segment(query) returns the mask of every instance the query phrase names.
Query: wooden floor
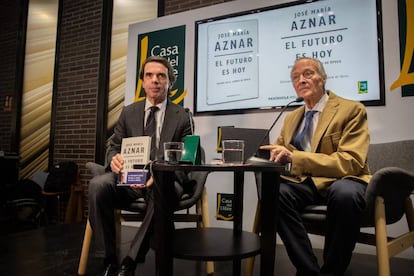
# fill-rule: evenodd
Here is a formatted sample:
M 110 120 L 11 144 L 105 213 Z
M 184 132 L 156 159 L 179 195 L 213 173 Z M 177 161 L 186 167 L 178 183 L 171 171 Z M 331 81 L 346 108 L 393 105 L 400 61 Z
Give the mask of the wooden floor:
M 55 225 L 13 234 L 0 235 L 0 275 L 14 276 L 61 275 L 77 275 L 77 270 L 85 223 L 67 225 Z M 377 275 L 375 255 L 354 254 L 351 265 L 345 275 L 366 276 L 372 276 Z M 199 275 L 205 275 L 203 264 L 192 261 L 174 259 L 174 275 L 186 276 Z M 287 276 L 296 274 L 290 262 L 283 247 L 279 244 L 276 250 L 276 267 L 275 275 Z M 414 261 L 400 258 L 394 258 L 391 264 L 392 276 L 414 275 Z M 137 228 L 129 226 L 122 226 L 122 243 L 121 254 L 125 254 L 131 240 Z M 137 275 L 155 275 L 154 268 L 154 252 L 150 251 L 145 264 L 137 270 Z M 217 262 L 215 268 L 216 276 L 232 275 L 232 262 Z M 101 268 L 101 259 L 94 257 L 91 251 L 88 268 L 88 275 L 96 275 Z M 258 262 L 255 262 L 255 275 L 259 275 Z M 316 250 L 317 257 L 321 260 L 321 250 Z

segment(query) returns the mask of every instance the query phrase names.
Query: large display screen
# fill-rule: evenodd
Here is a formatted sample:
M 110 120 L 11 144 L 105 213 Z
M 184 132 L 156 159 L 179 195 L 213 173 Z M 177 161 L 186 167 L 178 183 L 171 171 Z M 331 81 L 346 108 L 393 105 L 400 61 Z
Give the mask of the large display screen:
M 206 19 L 195 22 L 196 43 L 195 78 L 195 114 L 227 114 L 242 113 L 247 110 L 256 110 L 273 108 L 285 105 L 296 97 L 290 78 L 290 71 L 295 59 L 304 56 L 317 58 L 324 64 L 328 77 L 326 88 L 345 98 L 360 101 L 367 105 L 384 105 L 383 59 L 380 0 L 325 0 L 321 1 L 298 1 L 269 7 L 258 10 L 251 10 L 219 17 Z

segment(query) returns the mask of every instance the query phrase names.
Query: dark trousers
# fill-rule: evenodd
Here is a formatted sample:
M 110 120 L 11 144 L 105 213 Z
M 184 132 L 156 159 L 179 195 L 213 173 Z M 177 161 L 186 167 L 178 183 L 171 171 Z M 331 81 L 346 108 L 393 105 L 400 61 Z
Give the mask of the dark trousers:
M 141 197 L 146 197 L 147 208 L 145 217 L 132 243 L 128 255 L 137 262 L 143 262 L 150 247 L 150 239 L 152 235 L 154 205 L 151 190 L 147 189 L 143 190 L 126 187 L 115 187 L 119 176 L 111 172 L 99 175 L 90 180 L 88 193 L 89 215 L 89 219 L 94 235 L 97 252 L 101 253 L 105 258 L 105 263 L 117 261 L 116 250 L 116 235 L 114 210 L 126 207 L 135 200 Z M 187 175 L 181 172 L 175 172 L 176 181 L 174 185 L 177 200 L 181 196 L 186 187 L 195 184 L 190 181 Z
M 102 175 L 99 175 L 92 178 L 89 184 L 88 194 L 89 214 L 89 219 L 93 232 L 94 239 L 97 251 L 103 255 L 107 262 L 117 262 L 116 249 L 116 241 L 115 218 L 114 210 L 127 206 L 138 198 L 145 196 L 142 190 L 136 190 L 126 187 L 116 187 L 117 179 L 117 175 L 111 172 L 109 172 Z
M 284 244 L 291 260 L 297 270 L 297 275 L 342 275 L 345 271 L 350 262 L 352 254 L 359 232 L 361 215 L 365 207 L 365 201 L 364 196 L 366 185 L 360 183 L 349 179 L 341 179 L 336 181 L 329 186 L 326 192 L 326 196 L 321 196 L 314 185 L 310 178 L 303 183 L 282 182 L 280 186 L 278 225 L 278 233 Z M 318 264 L 317 259 L 313 252 L 311 243 L 301 218 L 301 212 L 307 205 L 318 204 L 327 203 L 327 214 L 325 238 L 325 242 L 323 254 L 324 263 L 321 269 Z
M 134 266 L 137 263 L 142 263 L 145 261 L 145 257 L 148 252 L 150 248 L 150 241 L 153 234 L 154 200 L 152 190 L 149 191 L 147 198 L 147 207 L 145 216 L 139 229 L 131 243 L 130 248 L 126 256 L 134 260 Z M 174 198 L 175 204 L 177 204 L 183 193 L 190 193 L 196 183 L 188 178 L 187 174 L 181 171 L 175 171 L 175 182 L 173 183 L 175 192 L 175 196 Z M 156 186 L 155 182 L 153 185 Z
M 134 260 L 134 265 L 137 263 L 144 263 L 146 254 L 147 254 L 150 248 L 150 240 L 153 234 L 153 224 L 154 206 L 154 202 L 152 196 L 147 201 L 147 208 L 145 216 L 139 229 L 131 243 L 130 248 L 126 256 Z

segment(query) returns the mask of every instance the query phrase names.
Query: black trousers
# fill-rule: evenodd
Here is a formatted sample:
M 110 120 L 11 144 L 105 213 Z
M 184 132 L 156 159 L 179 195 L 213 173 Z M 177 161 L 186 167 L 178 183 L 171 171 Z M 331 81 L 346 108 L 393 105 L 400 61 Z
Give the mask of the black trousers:
M 145 196 L 145 192 L 143 190 L 133 189 L 126 187 L 115 187 L 119 176 L 111 172 L 109 172 L 102 175 L 99 175 L 92 178 L 89 184 L 88 195 L 89 219 L 93 231 L 93 235 L 98 255 L 103 256 L 109 262 L 117 262 L 116 249 L 116 240 L 115 219 L 114 210 L 127 206 L 138 198 Z
M 130 248 L 126 256 L 130 258 L 136 263 L 142 263 L 145 261 L 145 257 L 148 252 L 150 248 L 150 242 L 153 235 L 153 229 L 154 203 L 153 192 L 154 191 L 150 190 L 147 195 L 146 199 L 147 203 L 147 207 L 145 216 L 139 229 L 131 243 Z M 186 190 L 192 190 L 193 186 L 197 184 L 189 179 L 187 174 L 181 171 L 175 171 L 175 178 L 174 184 L 175 192 L 175 204 L 178 205 L 178 201 L 181 197 L 183 193 L 191 193 Z M 155 183 L 152 185 L 156 185 Z
M 111 172 L 104 173 L 106 174 L 96 176 L 92 178 L 89 184 L 88 194 L 89 214 L 89 219 L 94 234 L 94 238 L 98 255 L 105 257 L 105 263 L 111 262 L 115 263 L 117 261 L 116 250 L 116 235 L 114 210 L 126 207 L 140 197 L 146 197 L 147 208 L 145 217 L 132 243 L 128 255 L 137 262 L 143 262 L 150 247 L 150 239 L 152 234 L 154 205 L 151 189 L 134 189 L 127 187 L 115 187 L 118 180 L 118 175 Z M 179 171 L 175 173 L 175 183 L 174 183 L 176 198 L 180 198 L 187 188 L 191 190 L 195 183 L 184 173 Z
M 350 262 L 360 229 L 360 221 L 362 213 L 365 207 L 365 201 L 364 196 L 366 185 L 349 179 L 341 179 L 336 181 L 329 186 L 326 192 L 326 196 L 322 196 L 316 189 L 310 177 L 305 182 L 301 183 L 282 182 L 280 186 L 279 201 L 279 214 L 277 219 L 279 235 L 285 246 L 288 254 L 297 271 L 297 275 L 343 275 Z M 315 204 L 322 204 L 327 203 L 327 216 L 322 269 L 318 264 L 317 259 L 313 252 L 311 243 L 301 218 L 301 212 L 305 206 Z

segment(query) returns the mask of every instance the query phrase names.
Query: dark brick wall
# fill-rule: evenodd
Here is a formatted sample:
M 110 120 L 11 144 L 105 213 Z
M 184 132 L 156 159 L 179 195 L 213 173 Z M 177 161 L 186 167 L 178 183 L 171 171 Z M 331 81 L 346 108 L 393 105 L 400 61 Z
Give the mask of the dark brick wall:
M 0 3 L 0 24 L 1 28 L 0 35 L 0 110 L 0 150 L 7 152 L 12 151 L 12 143 L 13 119 L 12 112 L 4 110 L 5 100 L 6 95 L 14 95 L 16 69 L 17 53 L 19 33 L 20 5 L 18 0 L 2 0 Z
M 82 183 L 86 185 L 88 177 L 84 164 L 88 161 L 93 161 L 95 153 L 96 118 L 99 70 L 102 16 L 103 0 L 63 0 L 60 34 L 60 39 L 58 43 L 59 61 L 57 68 L 55 103 L 54 127 L 52 131 L 54 144 L 53 149 L 53 164 L 63 160 L 72 160 L 79 164 Z

